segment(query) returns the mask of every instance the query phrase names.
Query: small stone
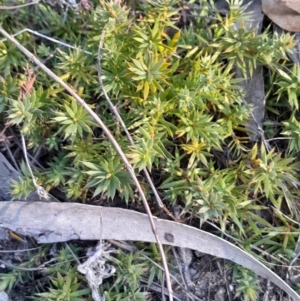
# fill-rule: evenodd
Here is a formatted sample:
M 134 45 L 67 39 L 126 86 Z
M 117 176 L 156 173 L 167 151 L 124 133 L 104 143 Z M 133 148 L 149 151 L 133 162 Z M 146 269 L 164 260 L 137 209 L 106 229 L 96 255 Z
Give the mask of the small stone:
M 220 287 L 214 296 L 214 300 L 217 301 L 225 301 L 225 294 L 226 290 L 222 287 L 221 288 Z
M 8 234 L 8 231 L 6 229 L 2 228 L 0 228 L 0 241 L 6 241 L 10 240 L 10 238 Z
M 197 271 L 197 270 L 193 268 L 189 268 L 189 272 L 191 276 L 192 277 L 196 275 Z
M 10 299 L 6 293 L 2 291 L 1 293 L 0 291 L 0 301 L 10 301 Z

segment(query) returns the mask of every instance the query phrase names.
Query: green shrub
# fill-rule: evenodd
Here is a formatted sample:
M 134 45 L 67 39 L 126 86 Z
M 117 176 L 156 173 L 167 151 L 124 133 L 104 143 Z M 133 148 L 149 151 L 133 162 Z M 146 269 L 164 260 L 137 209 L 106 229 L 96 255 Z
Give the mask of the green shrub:
M 20 15 L 15 17 L 11 11 L 1 11 L 2 26 L 13 35 L 21 28 L 28 27 L 72 45 L 74 50 L 40 38 L 36 39 L 28 33 L 23 33 L 17 38 L 42 59 L 48 59 L 47 64 L 53 71 L 70 84 L 108 126 L 138 174 L 144 167 L 149 170 L 166 205 L 180 204 L 184 212 L 199 218 L 201 224 L 208 220 L 220 225 L 221 229 L 239 240 L 240 246 L 254 253 L 250 246 L 262 248 L 279 260 L 290 261 L 296 245 L 295 235 L 300 235 L 297 226 L 288 228 L 290 218 L 297 216 L 299 181 L 296 156 L 299 151 L 298 67 L 292 67 L 285 55 L 295 44 L 290 34 L 279 35 L 267 29 L 260 35 L 254 30 L 247 31 L 243 26 L 237 29 L 235 24 L 249 18 L 238 1 L 232 1 L 230 13 L 224 18 L 215 10 L 211 1 L 202 0 L 202 10 L 192 18 L 192 24 L 179 28 L 180 2 L 175 0 L 138 2 L 133 16 L 130 9 L 117 3 L 101 0 L 88 12 L 69 10 L 64 21 L 63 14 L 43 3 L 20 10 Z M 58 186 L 68 198 L 86 200 L 101 194 L 108 198 L 121 197 L 127 204 L 136 201 L 129 174 L 103 133 L 84 110 L 54 82 L 39 70 L 31 93 L 22 101 L 18 98 L 20 87 L 24 81 L 23 72 L 26 60 L 12 44 L 6 41 L 0 43 L 1 91 L 0 102 L 1 120 L 8 120 L 19 128 L 28 141 L 29 150 L 42 146 L 48 153 L 49 160 L 44 164 L 45 170 L 35 168 L 39 184 L 48 190 Z M 245 105 L 239 79 L 234 77 L 235 63 L 247 77 L 258 64 L 264 65 L 267 77 L 267 115 L 266 132 L 271 140 L 272 150 L 267 150 L 263 141 L 253 145 L 249 140 L 245 126 L 250 117 L 250 109 Z M 103 87 L 121 116 L 135 144 L 131 145 L 121 126 L 110 110 L 97 77 L 97 52 L 104 31 L 100 65 Z M 20 182 L 13 184 L 13 194 L 17 197 L 28 194 L 33 187 L 25 176 Z M 139 177 L 151 203 L 153 194 L 141 173 Z M 26 23 L 33 8 L 42 18 L 34 18 L 31 24 Z M 273 220 L 265 220 L 262 215 L 267 211 L 274 215 Z M 135 284 L 131 291 L 140 299 L 138 288 Z M 77 287 L 76 276 L 69 284 Z M 143 266 L 136 266 L 138 276 Z M 52 282 L 59 288 L 59 280 Z M 57 273 L 57 279 L 64 277 Z

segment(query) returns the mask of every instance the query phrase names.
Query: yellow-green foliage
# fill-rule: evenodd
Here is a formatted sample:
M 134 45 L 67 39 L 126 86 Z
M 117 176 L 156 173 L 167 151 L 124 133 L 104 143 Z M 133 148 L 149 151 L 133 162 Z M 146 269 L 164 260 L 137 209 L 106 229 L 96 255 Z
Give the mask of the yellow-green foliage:
M 21 9 L 19 15 L 11 11 L 0 11 L 2 26 L 12 34 L 27 27 L 76 47 L 72 49 L 25 32 L 17 36 L 18 40 L 43 60 L 47 59 L 46 65 L 72 86 L 89 104 L 107 125 L 138 172 L 144 168 L 148 168 L 166 205 L 179 203 L 185 211 L 200 219 L 201 225 L 209 219 L 238 240 L 240 246 L 252 252 L 251 246 L 262 247 L 285 264 L 291 259 L 296 243 L 295 235 L 299 235 L 298 227 L 285 217 L 296 218 L 298 210 L 299 173 L 294 158 L 300 150 L 298 111 L 299 83 L 299 67 L 290 67 L 286 54 L 295 43 L 289 34 L 279 35 L 267 29 L 259 36 L 255 30 L 246 31 L 242 25 L 238 30 L 235 24 L 249 18 L 236 0 L 231 3 L 231 12 L 226 16 L 219 15 L 211 2 L 203 0 L 201 12 L 194 15 L 192 25 L 179 28 L 180 6 L 176 0 L 156 1 L 136 1 L 135 14 L 131 14 L 131 8 L 116 2 L 95 0 L 90 11 L 76 11 L 69 9 L 64 20 L 64 13 L 54 9 L 43 3 Z M 50 153 L 44 170 L 35 169 L 40 185 L 48 189 L 58 187 L 73 199 L 102 194 L 110 198 L 118 195 L 128 203 L 134 202 L 134 190 L 129 175 L 105 136 L 83 109 L 54 82 L 39 70 L 32 92 L 24 101 L 18 100 L 19 86 L 23 82 L 26 59 L 9 41 L 0 42 L 1 93 L 0 98 L 1 120 L 7 119 L 20 128 L 33 148 L 42 145 Z M 259 63 L 265 67 L 267 94 L 268 121 L 265 125 L 266 138 L 271 138 L 272 150 L 266 149 L 264 143 L 250 144 L 244 125 L 249 121 L 250 111 L 243 102 L 243 93 L 234 74 L 235 63 L 242 69 L 246 77 Z M 97 77 L 97 57 L 99 42 L 104 29 L 104 45 L 101 50 L 101 71 L 104 88 L 119 112 L 131 134 L 135 144 L 131 146 L 124 132 L 110 110 Z M 15 196 L 27 195 L 32 187 L 25 179 L 13 186 Z M 263 213 L 268 211 L 275 219 L 263 219 Z M 255 292 L 251 291 L 247 300 L 254 300 Z M 57 274 L 56 287 L 64 276 Z M 151 193 L 147 185 L 143 185 L 149 198 Z M 78 286 L 74 277 L 70 286 Z M 34 15 L 33 21 L 28 24 L 29 17 Z M 275 140 L 286 136 L 289 140 Z M 288 235 L 287 226 L 292 223 Z M 141 181 L 146 182 L 141 174 Z

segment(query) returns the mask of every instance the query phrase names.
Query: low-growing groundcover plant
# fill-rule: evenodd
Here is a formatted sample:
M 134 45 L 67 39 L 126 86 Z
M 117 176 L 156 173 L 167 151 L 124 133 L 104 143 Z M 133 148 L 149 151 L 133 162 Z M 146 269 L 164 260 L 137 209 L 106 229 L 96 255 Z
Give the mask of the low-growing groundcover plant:
M 115 1 L 96 0 L 88 5 L 83 0 L 80 9 L 67 9 L 63 7 L 53 7 L 43 2 L 14 11 L 0 10 L 1 26 L 13 35 L 26 27 L 65 43 L 64 45 L 23 32 L 17 36 L 19 41 L 46 63 L 49 68 L 72 86 L 107 125 L 133 165 L 150 202 L 155 206 L 155 198 L 141 170 L 147 168 L 166 207 L 171 210 L 173 204 L 182 208 L 181 217 L 188 217 L 200 226 L 210 221 L 220 230 L 215 233 L 230 236 L 231 240 L 273 268 L 277 265 L 288 267 L 295 254 L 298 236 L 299 173 L 297 156 L 300 149 L 298 100 L 299 90 L 299 67 L 289 62 L 287 54 L 295 44 L 290 34 L 279 35 L 267 28 L 260 35 L 254 30 L 247 31 L 242 24 L 238 29 L 235 24 L 249 19 L 239 1 L 230 1 L 230 12 L 224 16 L 215 9 L 213 1 L 202 0 L 200 9 L 190 1 L 166 0 L 132 1 L 131 6 Z M 30 154 L 43 149 L 46 158 L 41 166 L 33 170 L 39 185 L 48 190 L 57 188 L 69 199 L 87 202 L 102 195 L 109 200 L 119 197 L 124 203 L 133 205 L 139 201 L 127 171 L 110 143 L 85 110 L 76 103 L 59 85 L 33 66 L 28 67 L 29 62 L 9 41 L 0 41 L 0 61 L 1 75 L 0 116 L 2 124 L 9 121 L 14 130 L 23 132 Z M 266 121 L 262 140 L 255 143 L 250 142 L 245 126 L 251 116 L 251 107 L 245 106 L 244 93 L 234 72 L 236 64 L 248 77 L 259 63 L 265 67 L 266 89 Z M 139 256 L 122 254 L 117 260 L 119 268 L 115 281 L 105 284 L 109 300 L 147 300 L 139 286 L 139 281 L 143 274 L 149 274 L 151 279 L 162 279 L 162 274 Z M 56 265 L 49 271 L 47 285 L 38 286 L 34 300 L 90 300 L 89 291 L 83 277 L 69 264 L 63 269 Z M 238 295 L 244 294 L 245 300 L 256 300 L 259 288 L 255 276 L 242 270 L 236 273 Z M 34 188 L 26 166 L 22 164 L 23 178 L 12 185 L 12 193 L 15 198 L 27 196 Z M 121 116 L 133 140 L 133 146 L 112 112 L 104 96 L 104 89 Z M 10 288 L 26 274 L 14 271 L 7 275 L 1 275 L 1 288 Z M 22 88 L 34 75 L 32 90 L 21 99 Z M 183 7 L 190 6 L 188 22 L 183 17 Z M 99 50 L 99 43 L 102 38 L 103 46 Z M 102 87 L 98 79 L 100 71 Z

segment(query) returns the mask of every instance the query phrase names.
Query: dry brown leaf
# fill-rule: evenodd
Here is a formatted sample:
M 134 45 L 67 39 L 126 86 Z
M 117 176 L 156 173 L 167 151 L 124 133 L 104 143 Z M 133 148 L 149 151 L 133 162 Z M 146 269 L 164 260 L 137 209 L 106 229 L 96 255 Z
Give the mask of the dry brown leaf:
M 264 14 L 268 16 L 272 21 L 282 28 L 288 31 L 295 32 L 300 32 L 300 4 L 299 0 L 262 0 L 262 7 Z
M 284 2 L 288 7 L 297 12 L 300 14 L 300 1 L 298 0 L 282 0 L 282 2 Z

